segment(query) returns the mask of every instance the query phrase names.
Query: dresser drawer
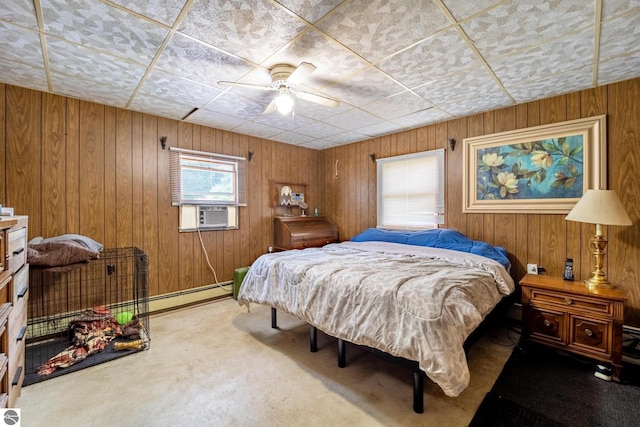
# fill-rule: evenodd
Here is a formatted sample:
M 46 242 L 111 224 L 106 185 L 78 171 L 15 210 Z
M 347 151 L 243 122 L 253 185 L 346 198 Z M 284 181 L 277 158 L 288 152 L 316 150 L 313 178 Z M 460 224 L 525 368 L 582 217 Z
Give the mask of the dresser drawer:
M 583 311 L 592 314 L 599 313 L 605 316 L 611 316 L 613 313 L 613 301 L 576 295 L 571 295 L 545 290 L 531 289 L 531 299 L 530 304 L 539 307 L 560 306 L 564 307 L 563 309 L 574 311 Z
M 24 301 L 27 297 L 27 295 L 29 288 L 29 265 L 25 264 L 18 272 L 14 274 L 13 279 L 12 292 L 11 290 L 12 297 L 12 301 L 14 305 L 25 304 Z
M 25 358 L 24 343 L 22 343 L 22 348 L 19 354 L 16 354 L 17 358 L 15 361 L 13 355 L 9 361 L 9 396 L 8 407 L 15 407 L 17 399 L 20 395 L 25 376 Z
M 27 241 L 26 228 L 9 229 L 6 234 L 7 238 L 7 256 L 9 269 L 14 272 L 18 271 L 26 262 L 27 249 Z

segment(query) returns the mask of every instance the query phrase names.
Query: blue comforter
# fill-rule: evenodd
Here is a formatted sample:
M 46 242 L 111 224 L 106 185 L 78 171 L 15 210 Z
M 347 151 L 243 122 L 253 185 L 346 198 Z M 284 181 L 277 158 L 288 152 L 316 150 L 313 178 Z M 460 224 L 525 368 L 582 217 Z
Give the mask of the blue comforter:
M 435 229 L 416 231 L 409 231 L 387 230 L 375 228 L 370 228 L 350 239 L 355 242 L 376 241 L 381 241 L 419 246 L 423 246 L 447 249 L 471 253 L 492 259 L 503 265 L 508 272 L 510 268 L 510 263 L 506 249 L 499 246 L 494 246 L 486 242 L 470 239 L 458 231 L 451 229 Z

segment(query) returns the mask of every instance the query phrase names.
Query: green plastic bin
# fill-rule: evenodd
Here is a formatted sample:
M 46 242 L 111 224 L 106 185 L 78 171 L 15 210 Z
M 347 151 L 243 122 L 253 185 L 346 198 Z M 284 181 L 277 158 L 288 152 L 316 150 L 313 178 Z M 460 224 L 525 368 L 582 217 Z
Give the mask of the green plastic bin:
M 249 267 L 243 267 L 234 270 L 233 279 L 233 299 L 237 299 L 240 287 L 248 270 L 249 270 Z

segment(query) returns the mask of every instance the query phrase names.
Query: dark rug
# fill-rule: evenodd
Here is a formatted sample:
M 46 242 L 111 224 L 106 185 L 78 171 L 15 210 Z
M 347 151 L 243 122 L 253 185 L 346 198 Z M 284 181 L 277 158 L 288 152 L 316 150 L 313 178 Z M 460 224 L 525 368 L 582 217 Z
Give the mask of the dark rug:
M 637 365 L 625 364 L 620 383 L 604 381 L 594 376 L 596 361 L 587 359 L 533 344 L 528 344 L 515 348 L 493 387 L 483 401 L 470 424 L 470 427 L 494 427 L 498 426 L 521 427 L 563 427 L 620 427 L 640 425 L 640 370 Z

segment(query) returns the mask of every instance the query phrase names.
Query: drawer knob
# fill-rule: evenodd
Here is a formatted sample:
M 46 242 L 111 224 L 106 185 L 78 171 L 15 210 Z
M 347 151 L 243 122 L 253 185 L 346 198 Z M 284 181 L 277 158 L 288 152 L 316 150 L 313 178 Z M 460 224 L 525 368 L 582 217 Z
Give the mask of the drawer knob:
M 545 327 L 547 327 L 551 326 L 551 322 L 547 319 L 546 320 L 545 318 L 543 323 Z
M 565 302 L 567 305 L 571 305 L 573 304 L 573 300 L 569 298 L 565 298 Z
M 592 337 L 594 335 L 592 330 L 588 328 L 585 328 L 584 331 L 585 335 L 589 337 Z

